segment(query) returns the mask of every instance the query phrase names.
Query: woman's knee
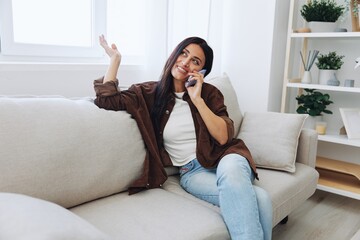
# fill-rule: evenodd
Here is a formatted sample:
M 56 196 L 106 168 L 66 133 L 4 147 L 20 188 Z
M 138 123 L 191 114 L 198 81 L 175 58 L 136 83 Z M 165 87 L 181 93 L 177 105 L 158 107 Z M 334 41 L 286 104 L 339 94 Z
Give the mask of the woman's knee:
M 252 181 L 252 171 L 247 160 L 247 159 L 240 155 L 236 154 L 229 154 L 222 158 L 217 168 L 217 175 L 218 183 L 225 180 L 231 182 L 239 184 L 245 181 L 246 183 L 248 180 Z
M 246 158 L 238 154 L 229 154 L 225 156 L 224 156 L 219 163 L 217 168 L 217 172 L 221 174 L 222 173 L 229 173 L 234 172 L 235 174 L 239 174 L 243 172 L 246 173 L 250 173 L 251 169 L 249 164 Z

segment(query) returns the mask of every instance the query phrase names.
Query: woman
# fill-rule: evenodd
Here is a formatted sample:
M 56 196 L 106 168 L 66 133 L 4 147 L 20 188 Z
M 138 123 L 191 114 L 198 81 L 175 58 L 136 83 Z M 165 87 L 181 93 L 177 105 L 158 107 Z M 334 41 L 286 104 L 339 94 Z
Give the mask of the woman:
M 116 76 L 121 60 L 121 56 L 115 44 L 109 46 L 104 36 L 100 36 L 99 42 L 110 58 L 110 64 L 104 78 L 95 81 L 94 85 L 97 96 L 95 102 L 99 107 L 111 110 L 127 110 L 136 120 L 145 143 L 147 152 L 144 167 L 144 172 L 141 178 L 134 182 L 129 190 L 131 194 L 146 188 L 160 187 L 167 177 L 163 166 L 176 166 L 180 168 L 181 186 L 188 192 L 197 197 L 220 207 L 224 219 L 232 239 L 271 239 L 272 227 L 272 210 L 271 201 L 264 189 L 251 185 L 257 175 L 255 165 L 248 149 L 242 140 L 233 138 L 234 132 L 233 122 L 228 116 L 224 102 L 223 96 L 217 88 L 204 82 L 204 77 L 212 70 L 213 52 L 204 39 L 196 37 L 186 38 L 175 48 L 166 63 L 159 81 L 136 84 L 125 91 L 118 91 Z M 195 85 L 186 87 L 185 83 L 190 78 L 197 81 Z M 204 75 L 198 72 L 205 68 Z

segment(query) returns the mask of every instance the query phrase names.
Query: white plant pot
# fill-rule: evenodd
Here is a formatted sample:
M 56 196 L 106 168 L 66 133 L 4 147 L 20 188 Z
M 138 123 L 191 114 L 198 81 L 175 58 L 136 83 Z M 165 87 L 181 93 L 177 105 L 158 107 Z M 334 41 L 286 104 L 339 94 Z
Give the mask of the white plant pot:
M 303 128 L 311 129 L 315 129 L 317 121 L 318 122 L 322 122 L 322 116 L 311 116 L 309 115 L 306 119 L 304 123 Z
M 313 83 L 312 82 L 311 72 L 309 71 L 304 71 L 303 76 L 301 80 L 301 83 L 309 84 Z
M 319 84 L 324 85 L 328 85 L 328 80 L 332 79 L 334 78 L 334 74 L 338 73 L 337 72 L 337 70 L 326 70 L 320 69 L 319 71 L 319 75 L 318 80 L 319 78 Z
M 336 28 L 336 23 L 334 22 L 323 22 L 311 21 L 313 22 L 309 22 L 308 25 L 311 30 L 311 32 L 334 32 Z

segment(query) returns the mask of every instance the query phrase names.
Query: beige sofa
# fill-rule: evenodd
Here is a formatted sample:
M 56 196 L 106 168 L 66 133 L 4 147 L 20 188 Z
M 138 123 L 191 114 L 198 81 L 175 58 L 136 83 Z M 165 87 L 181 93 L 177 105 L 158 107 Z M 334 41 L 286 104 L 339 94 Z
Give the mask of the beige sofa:
M 95 106 L 92 98 L 70 99 L 59 97 L 14 97 L 2 96 L 0 103 L 0 239 L 52 239 L 186 239 L 230 239 L 229 235 L 220 213 L 219 208 L 191 196 L 180 187 L 176 168 L 167 168 L 169 178 L 160 189 L 149 190 L 128 196 L 127 188 L 141 173 L 145 151 L 143 142 L 135 121 L 125 112 L 106 111 Z M 254 183 L 267 190 L 271 196 L 273 205 L 273 226 L 277 224 L 313 194 L 316 188 L 318 173 L 314 170 L 317 140 L 315 130 L 301 130 L 301 125 L 292 126 L 292 122 L 299 122 L 299 116 L 275 113 L 246 113 L 243 118 L 238 107 L 235 93 L 226 75 L 220 77 L 208 80 L 223 92 L 229 112 L 240 135 L 249 140 L 254 156 L 263 167 L 258 169 L 260 180 Z M 266 166 L 268 156 L 278 159 L 285 156 L 292 167 Z M 277 133 L 284 118 L 291 122 L 285 132 Z M 296 141 L 276 141 L 292 130 L 296 133 L 289 137 Z M 288 145 L 296 153 L 288 155 L 281 148 Z M 251 129 L 260 119 L 263 123 L 256 132 Z M 270 120 L 269 131 L 260 129 L 265 127 Z M 265 139 L 270 135 L 274 138 L 271 142 Z

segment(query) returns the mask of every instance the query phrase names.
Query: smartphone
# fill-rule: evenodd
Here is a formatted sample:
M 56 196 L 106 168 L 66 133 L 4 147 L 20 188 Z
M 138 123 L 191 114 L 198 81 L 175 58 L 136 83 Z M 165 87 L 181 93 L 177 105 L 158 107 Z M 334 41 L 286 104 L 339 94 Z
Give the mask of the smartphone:
M 187 88 L 188 87 L 194 86 L 196 84 L 197 80 L 192 80 L 191 81 L 192 77 L 191 75 L 185 83 L 185 87 Z M 206 73 L 206 69 L 203 69 L 198 72 L 204 75 Z

